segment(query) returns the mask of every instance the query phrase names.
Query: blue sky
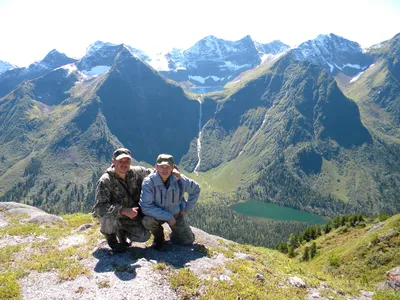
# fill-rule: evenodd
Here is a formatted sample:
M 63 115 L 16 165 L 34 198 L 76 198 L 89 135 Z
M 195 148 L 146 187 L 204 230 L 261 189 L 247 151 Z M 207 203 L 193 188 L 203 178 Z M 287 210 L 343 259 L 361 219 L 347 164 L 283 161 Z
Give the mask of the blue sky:
M 287 44 L 293 46 L 310 39 L 316 38 L 318 34 L 326 34 L 333 33 L 357 42 L 363 47 L 367 47 L 390 38 L 400 32 L 400 0 L 278 0 L 274 1 L 262 0 L 231 1 L 221 0 L 204 0 L 200 1 L 182 0 L 114 0 L 110 1 L 100 0 L 0 0 L 0 59 L 21 66 L 26 66 L 35 61 L 40 60 L 53 48 L 72 57 L 80 57 L 88 46 L 98 40 L 119 44 L 125 43 L 150 53 L 169 50 L 173 47 L 188 48 L 207 35 L 213 35 L 219 38 L 234 41 L 249 35 L 258 42 L 266 43 L 278 39 Z

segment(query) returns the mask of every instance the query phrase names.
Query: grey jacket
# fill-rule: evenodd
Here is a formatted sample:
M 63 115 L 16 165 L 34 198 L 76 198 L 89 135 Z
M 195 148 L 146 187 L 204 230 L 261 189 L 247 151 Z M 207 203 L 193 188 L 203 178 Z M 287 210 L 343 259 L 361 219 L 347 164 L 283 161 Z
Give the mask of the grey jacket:
M 129 218 L 121 215 L 119 212 L 121 208 L 127 208 L 138 207 L 141 192 L 141 188 L 144 178 L 152 172 L 153 170 L 138 166 L 131 166 L 126 175 L 125 181 L 122 180 L 115 172 L 113 167 L 108 168 L 104 174 L 100 178 L 97 183 L 95 198 L 95 204 L 93 208 L 93 216 L 97 217 L 110 216 L 115 216 L 121 218 Z
M 181 174 L 181 179 L 179 180 L 173 175 L 170 176 L 170 183 L 168 189 L 165 186 L 157 171 L 146 177 L 143 182 L 140 200 L 140 206 L 144 214 L 156 218 L 157 220 L 168 221 L 172 220 L 174 216 L 182 211 L 188 211 L 194 206 L 198 199 L 200 192 L 200 187 L 198 183 Z M 183 198 L 186 191 L 188 194 L 188 199 Z

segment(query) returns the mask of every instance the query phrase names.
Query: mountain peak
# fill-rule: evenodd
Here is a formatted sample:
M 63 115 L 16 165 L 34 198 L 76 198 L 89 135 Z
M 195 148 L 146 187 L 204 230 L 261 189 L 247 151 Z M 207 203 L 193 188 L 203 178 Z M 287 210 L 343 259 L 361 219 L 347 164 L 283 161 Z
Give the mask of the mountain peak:
M 9 70 L 16 68 L 17 66 L 11 64 L 5 61 L 0 60 L 0 74 L 1 74 Z
M 104 46 L 116 46 L 116 44 L 112 44 L 114 43 L 99 41 L 99 40 L 91 44 L 86 48 L 86 52 L 85 56 L 90 55 L 94 52 L 98 50 Z
M 292 53 L 297 60 L 304 61 L 308 61 L 325 69 L 328 69 L 333 74 L 341 72 L 348 76 L 353 76 L 365 69 L 371 64 L 371 58 L 364 54 L 359 44 L 337 35 L 331 33 L 327 35 L 318 35 L 315 39 L 304 42 L 291 50 Z
M 70 58 L 63 53 L 60 52 L 55 49 L 53 49 L 45 56 L 43 60 L 42 60 L 37 64 L 39 64 L 49 69 L 53 69 L 63 65 L 66 64 L 76 61 L 75 59 Z

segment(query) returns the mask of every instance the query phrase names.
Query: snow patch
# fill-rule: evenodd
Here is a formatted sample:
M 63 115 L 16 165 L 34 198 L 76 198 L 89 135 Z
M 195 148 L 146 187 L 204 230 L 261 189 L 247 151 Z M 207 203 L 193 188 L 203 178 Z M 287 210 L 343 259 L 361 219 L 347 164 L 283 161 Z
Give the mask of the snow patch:
M 159 71 L 168 71 L 172 70 L 168 67 L 168 61 L 166 57 L 161 53 L 158 53 L 154 56 L 153 56 L 148 64 L 155 69 Z
M 361 66 L 357 64 L 352 64 L 348 63 L 344 65 L 343 64 L 342 68 L 347 67 L 349 67 L 357 69 L 361 69 Z
M 334 66 L 329 63 L 326 61 L 326 63 L 330 68 L 330 72 L 332 73 L 334 69 Z
M 54 70 L 60 69 L 64 69 L 68 71 L 67 76 L 67 77 L 72 73 L 75 71 L 79 71 L 78 70 L 75 64 L 74 63 L 68 64 L 60 67 Z
M 353 77 L 350 81 L 350 83 L 357 81 L 359 78 L 364 72 L 359 72 L 358 74 Z
M 205 83 L 206 78 L 199 76 L 193 76 L 189 75 L 188 77 L 190 81 L 191 80 L 197 81 L 203 84 Z
M 210 78 L 214 80 L 216 82 L 225 80 L 223 79 L 225 78 L 221 78 L 217 76 L 213 76 L 213 75 L 205 77 L 197 76 L 193 76 L 189 75 L 188 77 L 190 81 L 191 80 L 196 81 L 201 83 L 204 84 L 206 80 Z
M 226 60 L 225 65 L 229 70 L 238 70 L 246 68 L 250 68 L 251 66 L 250 64 L 240 65 L 236 65 L 229 61 L 227 61 Z
M 335 65 L 338 69 L 342 71 L 342 68 L 338 66 L 337 65 L 336 63 Z

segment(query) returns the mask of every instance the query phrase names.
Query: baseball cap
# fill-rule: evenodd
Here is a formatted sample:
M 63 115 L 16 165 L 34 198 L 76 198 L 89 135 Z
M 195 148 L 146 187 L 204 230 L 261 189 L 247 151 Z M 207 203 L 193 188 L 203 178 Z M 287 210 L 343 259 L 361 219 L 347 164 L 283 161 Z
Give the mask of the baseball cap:
M 172 155 L 166 154 L 160 154 L 157 158 L 156 163 L 158 166 L 165 165 L 174 166 L 174 159 Z
M 128 158 L 132 159 L 131 154 L 129 150 L 125 148 L 118 148 L 118 149 L 114 151 L 113 155 L 113 159 L 117 161 L 123 158 Z

